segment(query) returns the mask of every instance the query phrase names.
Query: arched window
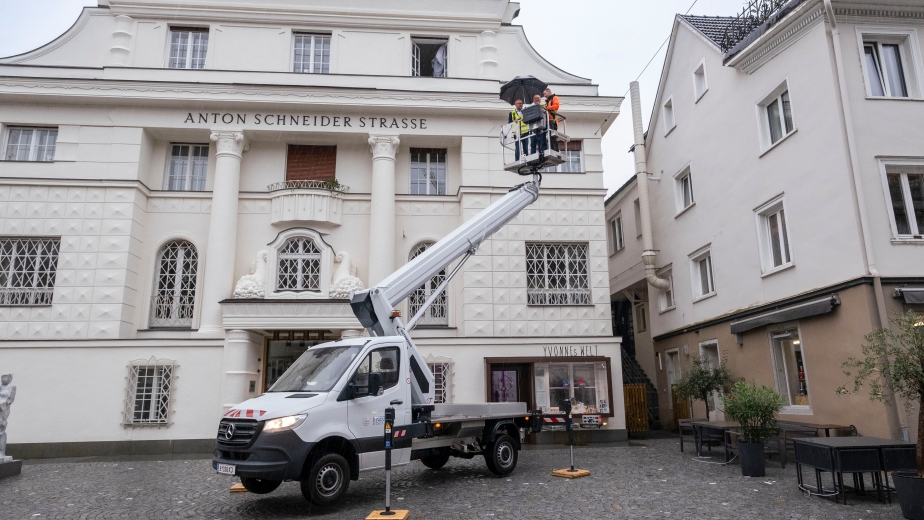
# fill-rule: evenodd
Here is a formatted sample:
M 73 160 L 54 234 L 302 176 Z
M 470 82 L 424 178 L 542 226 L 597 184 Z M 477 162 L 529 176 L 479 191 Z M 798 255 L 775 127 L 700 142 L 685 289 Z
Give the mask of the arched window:
M 167 243 L 160 251 L 158 255 L 154 294 L 152 300 L 151 327 L 191 327 L 193 319 L 197 278 L 198 256 L 195 247 L 189 242 L 179 240 Z
M 426 301 L 443 281 L 447 275 L 445 269 L 434 276 L 426 283 L 411 293 L 408 299 L 409 303 L 409 319 L 417 314 L 417 313 Z M 446 291 L 443 291 L 428 309 L 418 322 L 418 325 L 427 325 L 448 326 L 448 312 Z M 418 246 L 411 252 L 410 259 L 416 258 L 432 245 L 432 243 L 423 243 Z
M 278 277 L 277 290 L 310 291 L 321 291 L 321 262 L 322 254 L 313 239 L 306 237 L 295 237 L 287 240 L 278 253 Z

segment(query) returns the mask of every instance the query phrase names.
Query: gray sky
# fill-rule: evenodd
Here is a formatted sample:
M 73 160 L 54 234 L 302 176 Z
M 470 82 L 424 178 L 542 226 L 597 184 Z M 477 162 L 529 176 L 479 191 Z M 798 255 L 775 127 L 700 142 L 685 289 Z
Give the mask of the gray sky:
M 599 85 L 601 95 L 622 96 L 627 92 L 629 83 L 636 78 L 669 34 L 676 13 L 684 13 L 694 0 L 647 0 L 643 1 L 609 0 L 521 0 L 521 13 L 515 23 L 523 25 L 530 42 L 543 57 L 570 73 L 589 78 Z M 0 0 L 0 52 L 0 56 L 14 55 L 33 49 L 54 39 L 69 28 L 77 18 L 83 6 L 97 5 L 95 0 Z M 604 138 L 604 185 L 612 192 L 634 174 L 634 160 L 627 151 L 632 143 L 630 104 L 627 99 L 623 106 L 623 111 Z M 640 79 L 643 111 L 646 127 L 664 58 L 665 45 Z M 690 13 L 697 15 L 732 15 L 741 9 L 744 0 L 697 0 Z M 563 112 L 567 113 L 567 99 L 563 99 Z

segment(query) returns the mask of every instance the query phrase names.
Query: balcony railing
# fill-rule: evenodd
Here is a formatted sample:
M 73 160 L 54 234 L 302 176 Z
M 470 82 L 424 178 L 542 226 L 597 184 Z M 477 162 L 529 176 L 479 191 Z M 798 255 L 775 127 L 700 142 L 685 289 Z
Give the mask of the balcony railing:
M 192 322 L 194 311 L 194 296 L 172 295 L 154 295 L 152 299 L 150 328 L 191 328 Z
M 328 223 L 337 225 L 341 224 L 342 208 L 342 195 L 348 193 L 350 187 L 340 184 L 335 180 L 295 180 L 275 183 L 268 186 L 271 196 L 271 220 L 272 224 L 295 222 L 313 222 Z
M 726 53 L 747 37 L 756 29 L 766 22 L 776 23 L 774 19 L 778 19 L 782 9 L 788 4 L 798 4 L 801 0 L 749 0 L 743 9 L 729 24 L 725 29 L 720 46 L 722 51 Z M 786 9 L 787 13 L 791 9 Z
M 47 288 L 0 288 L 0 306 L 33 306 L 52 305 L 54 287 Z

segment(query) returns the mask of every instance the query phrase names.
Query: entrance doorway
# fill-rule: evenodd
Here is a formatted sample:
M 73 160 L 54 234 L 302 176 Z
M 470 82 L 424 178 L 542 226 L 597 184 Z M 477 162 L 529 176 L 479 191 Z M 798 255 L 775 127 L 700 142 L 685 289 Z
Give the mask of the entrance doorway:
M 307 330 L 305 331 L 273 331 L 271 338 L 267 338 L 265 343 L 264 386 L 264 391 L 269 389 L 296 360 L 309 348 L 331 339 L 331 331 L 325 330 Z
M 488 367 L 488 402 L 526 402 L 529 409 L 535 409 L 532 369 L 532 363 L 491 363 Z

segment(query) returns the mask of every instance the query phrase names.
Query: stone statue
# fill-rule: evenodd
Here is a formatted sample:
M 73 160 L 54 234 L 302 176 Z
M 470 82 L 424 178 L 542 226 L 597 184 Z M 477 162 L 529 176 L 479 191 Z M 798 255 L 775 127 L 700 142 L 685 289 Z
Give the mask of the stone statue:
M 351 292 L 364 289 L 363 282 L 356 276 L 356 269 L 352 264 L 350 256 L 347 252 L 341 251 L 336 256 L 336 260 L 340 263 L 335 271 L 330 288 L 329 293 L 329 298 L 348 298 Z
M 5 456 L 5 452 L 7 441 L 6 429 L 11 406 L 15 398 L 16 392 L 16 387 L 11 385 L 12 378 L 12 374 L 3 374 L 0 378 L 0 463 L 8 462 L 12 461 L 12 457 Z
M 255 260 L 251 266 L 250 274 L 242 277 L 236 284 L 233 294 L 233 298 L 240 299 L 261 298 L 265 297 L 267 250 L 258 252 Z

